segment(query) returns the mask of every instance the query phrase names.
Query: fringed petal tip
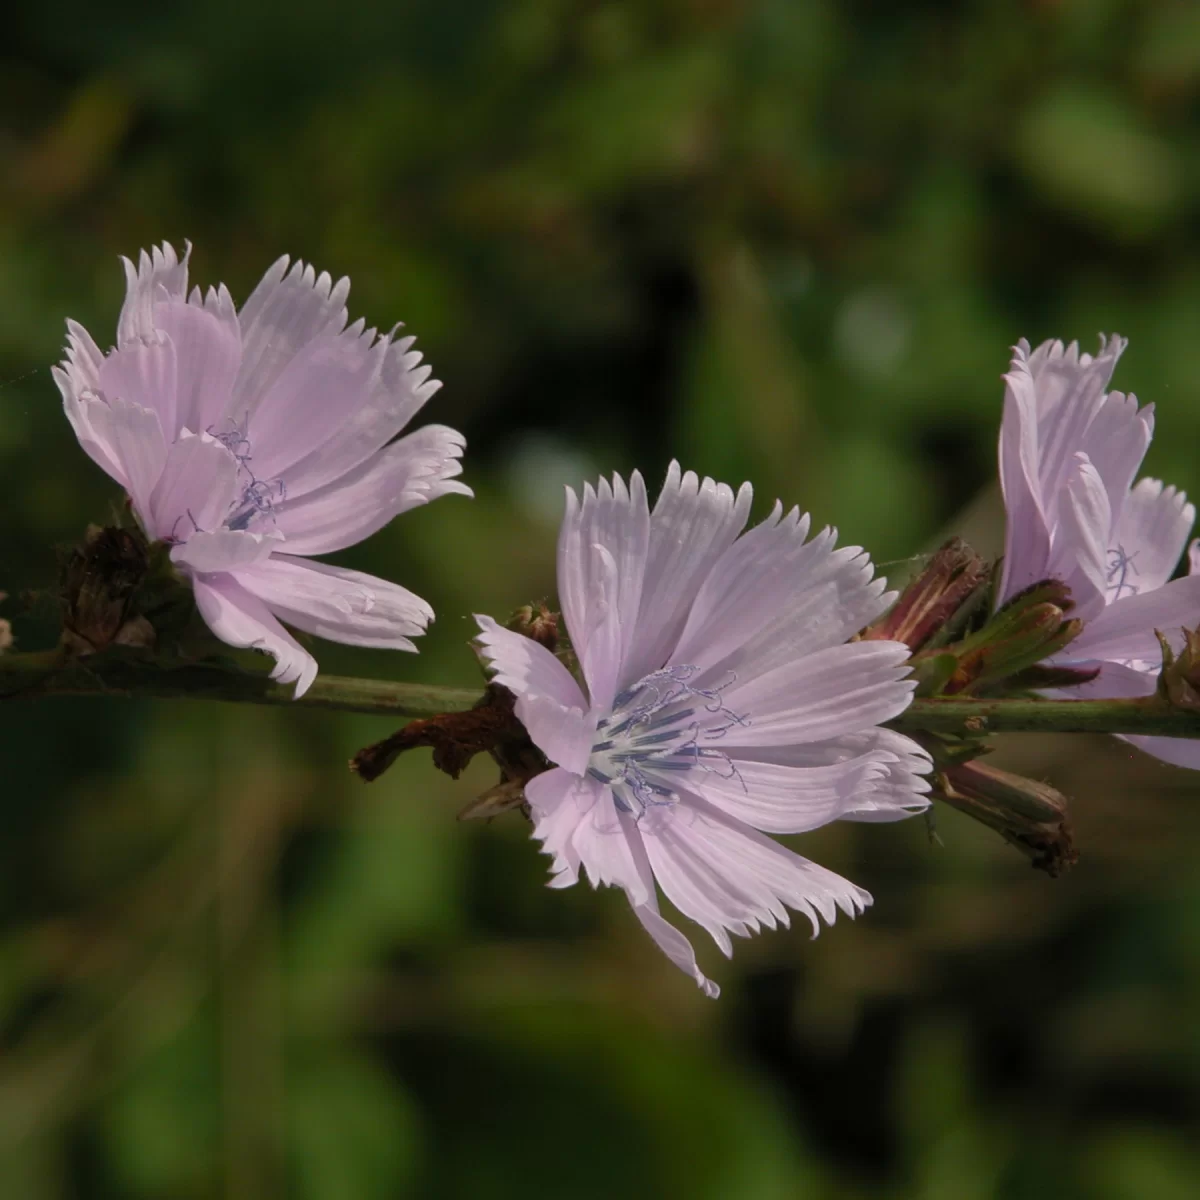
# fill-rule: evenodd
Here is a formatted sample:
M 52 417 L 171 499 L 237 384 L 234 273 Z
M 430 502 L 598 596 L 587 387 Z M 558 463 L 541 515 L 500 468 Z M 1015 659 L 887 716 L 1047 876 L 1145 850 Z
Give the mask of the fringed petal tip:
M 285 658 L 279 658 L 269 677 L 282 684 L 294 683 L 293 699 L 300 699 L 310 688 L 318 675 L 318 664 L 315 658 L 302 649 L 299 654 L 293 654 Z M 267 653 L 275 653 L 272 649 Z

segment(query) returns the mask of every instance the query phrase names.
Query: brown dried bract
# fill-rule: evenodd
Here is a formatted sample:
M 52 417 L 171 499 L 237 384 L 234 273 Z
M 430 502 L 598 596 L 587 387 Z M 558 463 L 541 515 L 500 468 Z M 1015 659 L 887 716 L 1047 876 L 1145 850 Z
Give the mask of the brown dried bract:
M 506 779 L 516 779 L 521 782 L 546 769 L 546 762 L 533 745 L 514 712 L 514 698 L 508 690 L 496 684 L 490 684 L 478 705 L 465 712 L 440 714 L 434 717 L 415 720 L 385 739 L 360 751 L 351 761 L 351 769 L 367 782 L 376 780 L 392 765 L 400 754 L 419 746 L 433 749 L 433 762 L 438 769 L 456 779 L 478 753 L 489 753 L 501 767 Z

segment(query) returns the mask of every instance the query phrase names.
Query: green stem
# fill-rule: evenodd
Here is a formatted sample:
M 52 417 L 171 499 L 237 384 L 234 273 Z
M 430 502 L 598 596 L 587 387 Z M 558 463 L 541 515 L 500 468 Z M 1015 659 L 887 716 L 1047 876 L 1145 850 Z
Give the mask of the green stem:
M 124 652 L 67 660 L 58 651 L 0 656 L 0 700 L 60 695 L 144 696 L 169 699 L 205 699 L 244 703 L 320 708 L 397 717 L 426 717 L 445 712 L 469 710 L 479 700 L 482 690 L 344 677 L 321 674 L 300 701 L 293 700 L 293 687 L 272 682 L 265 673 L 212 663 L 169 666 Z
M 987 699 L 918 699 L 902 714 L 888 724 L 904 732 L 922 731 L 966 735 L 1016 732 L 1073 733 L 1112 733 L 1200 738 L 1200 712 L 1175 707 L 1156 695 L 1143 698 L 1104 700 L 1068 700 L 1029 698 Z
M 320 708 L 394 717 L 426 717 L 471 709 L 479 700 L 483 689 L 454 688 L 321 674 L 301 700 L 293 700 L 291 686 L 275 684 L 265 673 L 214 662 L 170 667 L 124 650 L 81 659 L 68 659 L 59 651 L 0 656 L 0 700 L 68 694 L 223 700 L 233 702 Z M 986 699 L 918 699 L 890 725 L 898 730 L 973 735 L 1013 732 L 1116 733 L 1200 738 L 1200 712 L 1177 708 L 1156 695 L 1139 699 L 1073 700 L 1026 698 Z

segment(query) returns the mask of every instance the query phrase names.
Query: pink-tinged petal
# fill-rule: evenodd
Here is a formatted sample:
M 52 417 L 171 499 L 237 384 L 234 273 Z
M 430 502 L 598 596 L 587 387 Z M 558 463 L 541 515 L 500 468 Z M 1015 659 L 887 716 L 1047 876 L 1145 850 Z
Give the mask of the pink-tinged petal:
M 543 843 L 543 850 L 553 856 L 556 874 L 568 874 L 572 881 L 581 867 L 595 887 L 609 885 L 623 887 L 634 904 L 647 903 L 649 896 L 644 878 L 638 872 L 631 843 L 637 840 L 637 828 L 630 817 L 617 812 L 610 789 L 592 778 L 573 775 L 560 769 L 537 776 L 526 785 L 526 796 L 534 815 L 534 837 Z
M 183 431 L 178 440 L 170 446 L 160 480 L 150 500 L 150 520 L 147 531 L 154 537 L 174 541 L 182 540 L 201 531 L 213 531 L 220 527 L 239 493 L 238 473 L 239 467 L 236 457 L 224 444 L 207 434 Z
M 220 425 L 231 408 L 232 388 L 241 364 L 241 333 L 232 299 L 223 285 L 202 299 L 196 289 L 189 301 L 173 300 L 156 306 L 154 317 L 158 328 L 169 340 L 173 348 L 176 366 L 176 398 L 174 419 L 170 432 L 174 435 L 184 429 L 194 432 L 226 432 Z
M 778 504 L 770 517 L 737 540 L 714 565 L 699 592 L 672 657 L 673 664 L 694 666 L 701 674 L 750 676 L 776 665 L 840 643 L 884 611 L 894 596 L 885 594 L 886 580 L 874 580 L 870 558 L 856 546 L 835 550 L 836 532 L 826 528 L 807 543 L 808 519 L 793 510 L 784 517 Z
M 1029 344 L 1023 339 L 1015 347 L 1009 373 L 1005 377 L 1006 388 L 999 448 L 999 472 L 1007 516 L 1005 553 L 998 596 L 1000 604 L 1030 584 L 1045 578 L 1050 549 L 1051 523 L 1042 495 L 1038 471 L 1038 399 L 1036 386 L 1028 362 Z
M 161 300 L 183 300 L 187 295 L 188 267 L 191 245 L 185 242 L 185 256 L 180 260 L 171 244 L 163 243 L 162 247 L 154 247 L 149 254 L 142 250 L 137 267 L 128 259 L 122 258 L 126 276 L 127 292 L 118 324 L 118 346 L 123 347 L 130 342 L 153 338 L 156 330 L 155 311 Z
M 1115 662 L 1138 660 L 1154 662 L 1162 658 L 1154 630 L 1159 630 L 1177 643 L 1181 627 L 1194 628 L 1200 625 L 1200 576 L 1189 576 L 1169 582 L 1157 589 L 1115 600 L 1085 626 L 1083 631 L 1068 648 L 1071 660 L 1095 660 Z
M 272 507 L 278 528 L 287 536 L 289 551 L 304 555 L 329 553 L 357 543 L 383 527 L 395 516 L 447 494 L 473 495 L 470 489 L 455 478 L 461 471 L 460 459 L 465 443 L 462 435 L 446 426 L 426 426 L 391 444 L 346 476 L 297 499 L 285 499 Z
M 810 519 L 794 508 L 785 515 L 778 501 L 769 517 L 736 540 L 719 558 L 700 587 L 671 660 L 704 670 L 727 657 L 761 628 L 765 612 L 774 618 L 790 577 L 801 576 L 827 553 L 833 542 L 828 530 L 805 544 Z
M 708 998 L 715 999 L 720 996 L 720 987 L 700 972 L 690 940 L 661 916 L 653 871 L 644 840 L 636 834 L 630 838 L 630 845 L 640 885 L 638 900 L 628 895 L 634 912 L 651 938 L 672 963 L 691 977 Z
M 864 789 L 836 819 L 873 822 L 905 819 L 928 808 L 932 762 L 929 753 L 905 735 L 886 728 L 871 728 L 854 734 L 840 735 L 819 742 L 737 750 L 739 769 L 746 760 L 810 770 L 833 766 L 845 767 L 855 762 L 870 762 L 879 766 L 882 773 L 866 781 Z
M 380 368 L 372 377 L 366 398 L 354 411 L 343 412 L 336 430 L 311 452 L 286 470 L 288 494 L 297 498 L 335 480 L 358 467 L 399 434 L 442 385 L 430 378 L 431 368 L 422 364 L 422 355 L 411 348 L 415 339 L 409 336 L 395 341 L 386 340 Z
M 1196 539 L 1189 545 L 1188 552 L 1188 560 L 1189 574 L 1195 575 L 1200 573 L 1200 539 Z
M 859 805 L 885 775 L 892 757 L 867 755 L 823 767 L 800 768 L 737 758 L 710 761 L 703 770 L 692 770 L 685 779 L 687 787 L 729 816 L 761 831 L 786 834 L 808 831 L 838 819 Z
M 323 335 L 309 340 L 284 366 L 255 404 L 248 428 L 255 472 L 261 479 L 283 476 L 288 468 L 327 442 L 347 420 L 352 422 L 365 405 L 378 380 L 387 351 L 387 342 L 376 338 L 374 329 L 365 333 L 357 325 L 337 336 Z
M 1055 535 L 1047 576 L 1063 581 L 1069 586 L 1075 606 L 1072 615 L 1088 620 L 1103 608 L 1107 581 L 1107 552 L 1113 521 L 1108 496 L 1098 472 L 1085 454 L 1076 454 L 1076 465 L 1065 486 L 1066 494 L 1059 506 L 1060 523 Z
M 595 717 L 589 713 L 587 701 L 578 685 L 562 663 L 547 649 L 532 639 L 501 627 L 489 617 L 476 615 L 481 632 L 478 640 L 497 681 L 516 696 L 516 713 L 534 742 L 550 760 L 578 775 L 585 771 L 595 736 Z
M 104 361 L 104 356 L 86 329 L 77 322 L 67 319 L 68 333 L 66 358 L 61 368 L 69 380 L 73 394 L 78 399 L 84 391 L 94 392 L 99 389 L 99 373 Z
M 118 398 L 157 413 L 163 437 L 173 436 L 176 427 L 175 420 L 177 389 L 177 367 L 174 345 L 160 334 L 154 334 L 155 340 L 127 343 L 124 348 L 113 352 L 106 358 L 99 373 L 99 389 L 110 403 Z
M 238 570 L 237 577 L 246 590 L 262 599 L 277 617 L 294 627 L 332 641 L 377 648 L 417 651 L 410 638 L 423 634 L 434 613 L 427 603 L 406 589 L 368 574 L 277 553 L 265 560 Z
M 1110 589 L 1120 583 L 1122 597 L 1130 591 L 1145 592 L 1159 588 L 1168 581 L 1178 565 L 1195 520 L 1195 507 L 1188 502 L 1184 493 L 1157 480 L 1147 478 L 1142 480 L 1132 489 L 1121 511 L 1109 554 Z
M 103 443 L 92 427 L 87 414 L 89 400 L 96 400 L 95 393 L 77 393 L 71 378 L 64 367 L 51 367 L 51 374 L 62 395 L 64 412 L 80 445 L 98 466 L 117 482 L 124 483 L 123 471 L 112 455 L 107 445 Z
M 698 590 L 714 565 L 743 529 L 752 503 L 752 488 L 744 483 L 735 496 L 731 488 L 706 477 L 701 481 L 693 471 L 682 474 L 679 464 L 673 461 L 650 518 L 649 544 L 635 637 L 628 652 L 620 683 L 625 687 L 666 664 L 675 648 Z
M 1140 750 L 1168 764 L 1189 769 L 1200 770 L 1200 739 L 1177 738 L 1157 736 L 1123 736 L 1122 740 L 1126 741 Z
M 172 547 L 170 558 L 176 566 L 196 574 L 237 571 L 264 560 L 283 543 L 279 535 L 222 529 L 213 531 L 202 531 L 191 534 L 186 541 Z
M 582 817 L 582 805 L 578 802 L 580 777 L 560 767 L 556 767 L 535 777 L 526 783 L 524 790 L 534 824 L 534 835 L 542 844 L 543 851 L 552 856 L 552 876 L 548 887 L 563 888 L 577 884 L 581 862 L 573 841 L 574 833 Z
M 117 398 L 108 403 L 99 399 L 86 400 L 81 407 L 88 425 L 102 450 L 116 468 L 114 476 L 127 489 L 139 518 L 149 525 L 150 498 L 163 470 L 167 454 L 158 416 L 155 412 L 136 403 Z
M 650 521 L 644 481 L 635 471 L 628 486 L 615 474 L 611 485 L 602 479 L 595 490 L 585 484 L 582 503 L 567 489 L 567 505 L 558 545 L 558 581 L 562 611 L 594 705 L 602 708 L 610 704 L 622 681 L 623 666 L 635 632 L 649 545 Z
M 1104 397 L 1078 449 L 1087 455 L 1101 478 L 1115 515 L 1130 490 L 1152 438 L 1154 426 L 1153 405 L 1139 410 L 1136 396 L 1113 392 Z
M 1043 343 L 1029 358 L 1029 367 L 1037 392 L 1039 431 L 1039 454 L 1038 467 L 1042 496 L 1048 501 L 1059 494 L 1073 468 L 1074 454 L 1085 447 L 1088 430 L 1104 405 L 1105 391 L 1117 363 L 1127 344 L 1124 339 L 1115 336 L 1109 340 L 1102 337 L 1097 356 L 1080 353 L 1075 342 L 1064 348 L 1060 341 Z
M 344 329 L 347 319 L 345 303 L 350 287 L 349 280 L 343 277 L 335 284 L 326 272 L 317 277 L 312 267 L 298 261 L 289 268 L 286 255 L 272 266 L 242 307 L 240 314 L 243 348 L 242 366 L 234 389 L 233 414 L 253 413 L 256 405 L 287 364 L 308 342 L 322 335 L 337 335 Z
M 718 661 L 715 656 L 735 638 L 722 636 L 722 630 L 712 629 L 712 651 L 698 651 L 703 665 L 710 661 L 709 678 L 760 674 L 823 649 L 841 644 L 880 615 L 896 600 L 896 593 L 886 593 L 886 579 L 874 579 L 870 557 L 856 546 L 833 550 L 836 532 L 826 529 L 809 543 L 814 553 L 769 582 L 764 578 L 762 591 L 749 602 L 759 617 L 759 624 L 746 642 Z
M 248 592 L 230 574 L 195 577 L 193 584 L 198 611 L 216 636 L 232 646 L 259 650 L 272 656 L 277 661 L 270 677 L 283 684 L 295 683 L 295 697 L 299 698 L 308 690 L 316 676 L 318 668 L 315 659 L 291 637 L 259 599 Z
M 762 674 L 738 678 L 722 693 L 722 704 L 740 719 L 719 748 L 736 759 L 741 747 L 761 747 L 815 742 L 842 734 L 853 733 L 895 717 L 908 706 L 915 684 L 907 678 L 909 649 L 901 643 L 886 641 L 865 641 L 827 648 Z
M 649 935 L 671 962 L 691 977 L 709 999 L 717 999 L 720 995 L 720 987 L 699 969 L 691 942 L 677 929 L 663 918 L 659 912 L 656 899 L 647 904 L 634 906 L 633 911 Z
M 869 895 L 852 883 L 797 855 L 766 836 L 725 815 L 695 795 L 685 804 L 650 808 L 638 825 L 657 884 L 678 910 L 704 927 L 727 957 L 732 951 L 729 932 L 743 937 L 763 926 L 789 925 L 788 907 L 804 914 L 812 924 L 814 935 L 819 931 L 819 917 L 832 924 L 838 909 L 854 917 L 872 901 Z

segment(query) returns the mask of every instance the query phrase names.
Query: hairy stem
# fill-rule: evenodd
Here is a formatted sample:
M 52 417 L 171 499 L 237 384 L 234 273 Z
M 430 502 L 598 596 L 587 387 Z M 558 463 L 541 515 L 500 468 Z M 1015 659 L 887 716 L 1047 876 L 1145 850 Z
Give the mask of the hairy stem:
M 454 688 L 321 674 L 301 700 L 292 700 L 292 687 L 272 682 L 264 672 L 213 662 L 171 667 L 130 652 L 109 652 L 82 659 L 68 659 L 59 651 L 0 656 L 0 700 L 68 694 L 200 699 L 247 703 L 312 707 L 395 717 L 426 717 L 469 710 L 479 702 L 483 689 Z M 1200 738 L 1200 712 L 1176 707 L 1157 695 L 1144 698 L 1108 700 L 1069 700 L 1026 698 L 984 699 L 918 699 L 890 725 L 898 730 L 973 735 L 1012 732 L 1116 733 Z

